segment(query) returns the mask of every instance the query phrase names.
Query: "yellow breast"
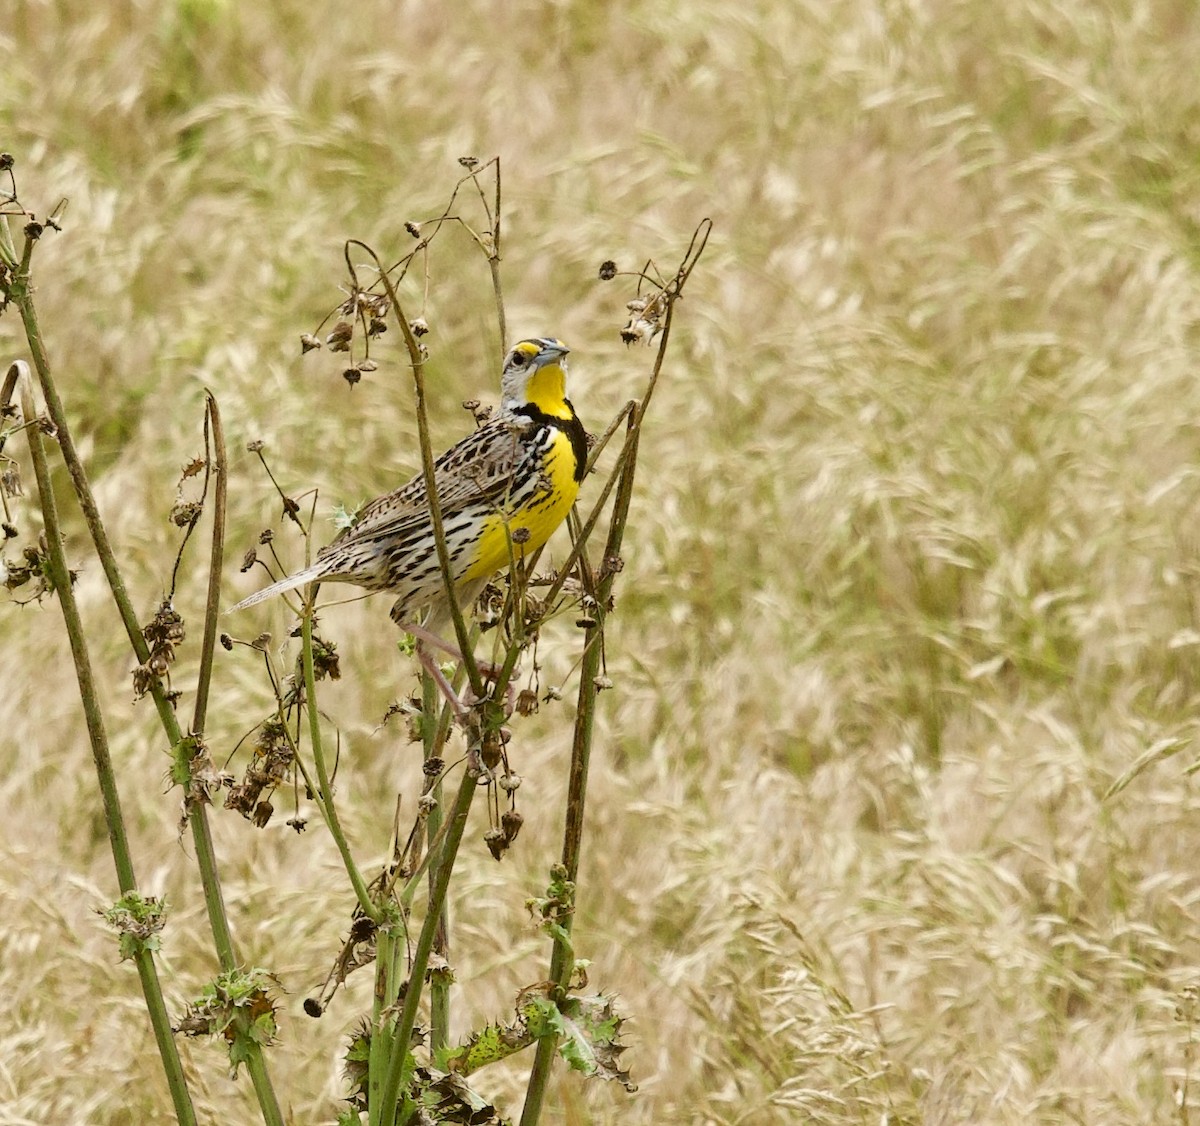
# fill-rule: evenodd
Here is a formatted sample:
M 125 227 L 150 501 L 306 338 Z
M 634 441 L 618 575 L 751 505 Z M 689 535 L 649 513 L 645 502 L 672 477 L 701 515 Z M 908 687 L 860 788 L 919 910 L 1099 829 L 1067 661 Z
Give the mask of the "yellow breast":
M 556 428 L 553 440 L 543 459 L 543 474 L 550 488 L 536 491 L 527 503 L 509 513 L 499 512 L 486 518 L 481 535 L 478 555 L 463 577 L 464 581 L 487 577 L 508 566 L 513 558 L 520 558 L 542 546 L 564 520 L 578 494 L 579 484 L 575 479 L 575 462 L 570 441 L 566 434 Z M 528 529 L 528 539 L 517 533 L 519 529 Z

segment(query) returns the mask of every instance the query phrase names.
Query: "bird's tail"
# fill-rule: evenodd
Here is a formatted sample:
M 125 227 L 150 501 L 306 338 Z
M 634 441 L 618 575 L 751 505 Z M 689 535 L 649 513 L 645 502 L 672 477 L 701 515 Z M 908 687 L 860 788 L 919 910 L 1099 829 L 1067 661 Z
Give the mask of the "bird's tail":
M 321 578 L 324 570 L 322 563 L 318 563 L 291 575 L 251 595 L 230 608 L 225 613 L 231 613 L 254 605 L 274 596 L 305 585 Z

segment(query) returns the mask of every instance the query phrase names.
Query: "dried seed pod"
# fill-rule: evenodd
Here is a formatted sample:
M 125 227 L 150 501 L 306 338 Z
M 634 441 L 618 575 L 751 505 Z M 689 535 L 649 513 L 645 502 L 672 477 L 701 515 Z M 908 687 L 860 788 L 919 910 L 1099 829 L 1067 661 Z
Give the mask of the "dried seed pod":
M 501 828 L 506 841 L 511 844 L 517 837 L 523 824 L 524 818 L 517 810 L 508 810 L 501 817 Z
M 501 829 L 493 828 L 484 832 L 484 840 L 493 858 L 499 861 L 507 850 L 510 842 Z
M 325 343 L 331 350 L 336 352 L 349 351 L 354 329 L 353 323 L 349 321 L 340 321 L 335 326 L 333 330 L 327 335 Z

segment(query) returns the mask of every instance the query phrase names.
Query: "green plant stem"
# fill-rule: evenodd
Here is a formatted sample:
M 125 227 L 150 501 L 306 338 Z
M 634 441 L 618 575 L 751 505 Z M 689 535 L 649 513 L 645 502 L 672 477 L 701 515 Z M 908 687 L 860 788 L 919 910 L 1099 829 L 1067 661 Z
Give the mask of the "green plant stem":
M 445 975 L 438 975 L 430 984 L 430 1048 L 435 1052 L 448 1046 L 450 1019 L 450 986 Z M 431 676 L 426 671 L 422 676 L 422 729 L 425 761 L 436 757 L 438 748 L 440 705 L 440 694 Z M 442 805 L 444 787 L 439 777 L 429 792 L 436 803 L 428 814 L 426 827 L 432 866 L 429 876 L 429 910 L 434 910 L 433 899 L 440 858 L 433 855 L 437 836 L 444 819 Z M 449 961 L 449 916 L 448 903 L 442 901 L 433 949 L 443 958 Z
M 56 430 L 57 440 L 80 507 L 131 645 L 140 664 L 149 660 L 149 650 L 121 574 L 82 462 L 73 441 L 65 410 L 54 381 L 30 290 L 29 264 L 33 241 L 27 238 L 21 266 L 14 276 L 9 296 L 20 312 L 47 412 Z M 214 946 L 223 971 L 237 968 L 237 959 L 220 884 L 219 872 L 205 807 L 200 803 L 191 808 L 189 819 Z M 173 750 L 184 738 L 176 716 L 157 679 L 152 679 L 150 689 L 155 708 Z M 250 1069 L 265 1120 L 272 1126 L 283 1122 L 265 1066 Z M 262 1050 L 255 1044 L 251 1056 Z
M 577 880 L 582 845 L 586 792 L 594 730 L 597 684 L 601 666 L 604 607 L 608 606 L 617 573 L 607 568 L 597 590 L 598 624 L 586 629 L 571 759 L 562 854 L 562 862 L 571 883 Z M 630 420 L 604 555 L 605 559 L 619 557 L 632 498 L 643 418 L 659 375 L 669 339 L 674 302 L 667 309 L 656 361 L 645 392 Z M 519 1126 L 537 1126 L 557 1049 L 556 1038 L 549 1035 L 538 1040 Z M 573 957 L 568 942 L 554 941 L 548 979 L 560 988 L 565 988 L 573 972 Z M 557 919 L 569 938 L 573 924 L 573 913 Z M 581 536 L 576 546 L 581 549 L 587 537 Z
M 203 636 L 193 718 L 192 731 L 198 735 L 204 732 L 217 634 L 224 549 L 227 487 L 227 463 L 223 429 L 219 409 L 214 396 L 206 390 L 206 429 L 211 428 L 213 452 L 209 459 L 214 485 L 212 513 L 213 524 Z
M 368 1102 L 370 1126 L 378 1126 L 382 1113 L 382 1094 L 387 1062 L 392 1053 L 394 1040 L 391 1020 L 384 1015 L 395 999 L 398 986 L 395 972 L 398 956 L 398 945 L 392 925 L 380 926 L 376 939 L 376 963 L 375 988 L 372 1009 L 372 1032 L 368 1061 Z
M 28 437 L 44 520 L 49 576 L 59 600 L 70 645 L 100 790 L 108 833 L 121 893 L 138 890 L 108 743 L 85 636 L 71 582 L 43 439 L 38 426 L 27 372 L 20 378 L 24 419 L 29 424 Z M 184 1126 L 192 1126 L 196 1119 L 152 953 L 142 947 L 133 955 L 178 1122 Z
M 329 829 L 341 856 L 361 908 L 368 917 L 378 922 L 380 915 L 379 908 L 372 900 L 365 882 L 351 854 L 335 805 L 320 732 L 320 716 L 316 706 L 315 677 L 312 646 L 312 606 L 309 602 L 302 618 L 302 658 L 313 761 L 316 769 L 320 793 L 314 796 L 321 802 Z
M 438 560 L 449 612 L 472 692 L 478 700 L 484 698 L 484 684 L 471 648 L 467 625 L 458 601 L 444 528 L 440 498 L 437 490 L 435 464 L 429 429 L 425 396 L 424 363 L 419 345 L 405 316 L 394 286 L 378 258 L 370 248 L 354 239 L 346 245 L 360 245 L 374 259 L 410 356 L 423 476 Z
M 475 778 L 465 771 L 454 805 L 448 817 L 429 906 L 411 961 L 403 1007 L 397 1025 L 381 1095 L 381 1115 L 378 1126 L 396 1126 L 399 1095 L 406 1075 L 411 1039 L 442 906 L 445 902 L 452 870 L 477 785 Z

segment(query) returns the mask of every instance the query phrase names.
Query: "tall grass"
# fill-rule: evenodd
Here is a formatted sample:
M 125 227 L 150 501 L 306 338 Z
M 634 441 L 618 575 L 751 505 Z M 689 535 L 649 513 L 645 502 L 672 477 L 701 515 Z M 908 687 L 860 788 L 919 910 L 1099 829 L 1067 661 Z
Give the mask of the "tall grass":
M 631 516 L 589 799 L 597 848 L 585 861 L 577 919 L 597 971 L 635 1015 L 627 1059 L 641 1090 L 552 1085 L 546 1116 L 562 1122 L 1193 1122 L 1197 979 L 1196 610 L 1200 171 L 1194 74 L 1200 19 L 1191 3 L 731 3 L 359 6 L 350 18 L 324 5 L 21 3 L 1 32 L 0 147 L 18 155 L 23 199 L 70 197 L 66 231 L 39 249 L 39 307 L 105 516 L 147 617 L 169 581 L 175 479 L 198 448 L 205 386 L 220 398 L 231 452 L 230 554 L 274 519 L 276 500 L 241 449 L 260 437 L 289 483 L 351 507 L 417 470 L 416 435 L 403 382 L 376 378 L 348 391 L 334 370 L 295 357 L 294 339 L 324 313 L 343 237 L 403 247 L 405 220 L 425 217 L 459 155 L 501 153 L 510 208 L 504 269 L 510 336 L 551 331 L 573 344 L 574 401 L 589 422 L 610 416 L 637 387 L 637 359 L 618 342 L 619 295 L 593 280 L 600 259 L 631 260 L 709 213 L 717 222 L 641 452 L 644 489 Z M 0 609 L 1 984 L 8 1014 L 1 1040 L 0 1121 L 143 1122 L 169 1108 L 136 984 L 93 912 L 114 890 L 63 640 L 50 606 Z M 272 1074 L 296 1122 L 331 1120 L 340 1092 L 340 1029 L 299 1010 L 326 970 L 351 903 L 327 840 L 215 818 L 229 908 L 250 960 L 269 963 L 289 989 Z M 543 885 L 564 794 L 566 704 L 530 720 L 522 741 L 524 831 L 502 866 L 468 846 L 461 861 L 478 912 L 454 919 L 459 979 L 489 981 L 461 1026 L 510 1008 L 513 992 L 543 971 L 540 945 L 511 890 Z M 417 683 L 371 601 L 332 613 L 345 674 L 321 699 L 346 733 L 338 782 L 355 848 L 382 861 L 390 842 L 377 794 L 420 791 L 420 752 L 382 715 Z M 179 814 L 145 702 L 110 731 L 142 884 L 176 904 L 162 943 L 175 1011 L 213 973 L 187 844 L 163 851 Z M 486 278 L 475 298 L 429 308 L 434 445 L 472 424 L 456 404 L 488 393 L 497 345 Z M 84 568 L 77 590 L 106 692 L 126 692 L 130 665 L 95 568 Z M 182 1045 L 201 1119 L 251 1121 L 252 1095 L 224 1078 L 207 1044 Z M 229 749 L 268 702 L 261 685 L 224 659 L 214 689 L 243 706 L 209 718 L 210 743 Z M 543 684 L 566 678 L 571 628 L 542 642 Z M 177 594 L 183 616 L 198 623 L 205 593 L 198 581 Z M 497 1101 L 524 1090 L 517 1067 L 494 1080 Z M 18 324 L 3 317 L 0 354 L 19 353 Z M 187 643 L 171 675 L 185 686 L 197 669 Z M 84 556 L 85 529 L 68 522 L 68 558 Z M 365 983 L 350 981 L 347 1007 L 368 1008 Z

